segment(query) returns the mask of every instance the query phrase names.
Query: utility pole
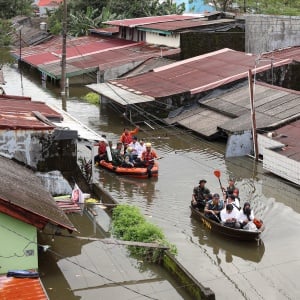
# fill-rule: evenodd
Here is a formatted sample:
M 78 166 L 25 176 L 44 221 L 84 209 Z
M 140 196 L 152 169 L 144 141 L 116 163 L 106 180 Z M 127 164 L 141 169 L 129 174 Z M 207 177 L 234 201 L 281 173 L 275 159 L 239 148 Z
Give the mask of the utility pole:
M 255 110 L 254 106 L 254 102 L 253 85 L 252 73 L 251 69 L 249 69 L 248 74 L 249 91 L 250 97 L 251 118 L 252 122 L 252 131 L 254 150 L 254 156 L 256 161 L 258 161 L 259 154 L 258 147 L 257 137 L 256 126 Z
M 63 0 L 63 12 L 62 31 L 62 48 L 61 67 L 61 82 L 60 80 L 61 86 L 62 106 L 62 109 L 66 111 L 66 63 L 66 49 L 67 29 L 67 0 Z

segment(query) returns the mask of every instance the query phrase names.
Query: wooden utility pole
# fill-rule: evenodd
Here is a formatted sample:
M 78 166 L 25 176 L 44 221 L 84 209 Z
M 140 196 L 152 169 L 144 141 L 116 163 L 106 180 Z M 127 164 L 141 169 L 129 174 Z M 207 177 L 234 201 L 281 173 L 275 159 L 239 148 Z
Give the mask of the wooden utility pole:
M 255 110 L 254 105 L 254 101 L 253 84 L 252 73 L 251 69 L 249 69 L 248 74 L 249 91 L 250 97 L 251 118 L 252 122 L 252 131 L 254 150 L 254 156 L 256 161 L 258 161 L 259 154 L 258 147 L 257 137 L 256 126 Z
M 67 0 L 63 0 L 63 12 L 62 31 L 62 48 L 61 67 L 61 82 L 60 80 L 61 86 L 62 106 L 62 109 L 66 111 L 66 49 L 67 29 Z

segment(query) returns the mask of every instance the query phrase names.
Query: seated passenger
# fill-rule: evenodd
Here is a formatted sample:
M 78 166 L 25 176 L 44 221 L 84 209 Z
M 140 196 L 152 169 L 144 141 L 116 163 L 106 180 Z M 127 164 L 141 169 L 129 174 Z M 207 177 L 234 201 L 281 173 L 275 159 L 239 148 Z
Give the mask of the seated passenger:
M 241 209 L 240 204 L 239 189 L 237 188 L 235 188 L 233 192 L 233 196 L 235 197 L 235 201 L 234 199 L 236 207 L 240 210 Z
M 198 210 L 203 212 L 207 202 L 209 198 L 210 191 L 209 189 L 205 187 L 206 182 L 208 182 L 204 179 L 201 179 L 198 186 L 194 187 L 192 197 L 191 206 L 194 208 L 198 208 Z
M 217 222 L 220 222 L 220 213 L 224 206 L 224 204 L 223 200 L 220 200 L 220 198 L 219 194 L 215 193 L 214 195 L 213 193 L 212 199 L 208 201 L 205 207 L 204 212 L 207 217 Z
M 226 204 L 232 204 L 234 208 L 238 211 L 240 210 L 240 206 L 239 199 L 237 198 L 232 194 L 228 196 L 226 200 Z
M 255 231 L 256 227 L 254 223 L 253 225 L 254 215 L 254 214 L 250 206 L 250 204 L 249 202 L 245 202 L 243 208 L 240 212 L 239 219 L 240 224 L 243 229 L 254 229 Z
M 137 138 L 138 137 L 134 136 L 133 135 L 132 142 L 127 146 L 132 148 L 131 157 L 132 155 L 132 160 L 135 161 L 138 157 L 139 153 L 143 150 L 140 149 L 143 149 L 140 144 L 137 140 Z
M 96 145 L 95 143 L 95 146 L 98 146 L 98 153 L 94 158 L 95 163 L 98 164 L 102 160 L 106 160 L 107 158 L 107 149 L 106 151 L 107 144 L 105 140 L 103 140 L 99 141 Z
M 234 208 L 232 204 L 227 204 L 225 208 L 221 211 L 220 215 L 223 225 L 229 227 L 239 229 L 241 226 L 239 222 L 239 211 L 235 208 Z
M 121 154 L 122 148 L 122 143 L 120 142 L 118 142 L 116 148 L 112 150 L 112 164 L 116 166 L 120 166 L 122 163 L 124 159 L 123 155 Z
M 127 147 L 126 152 L 124 155 L 124 160 L 121 165 L 121 166 L 126 168 L 130 168 L 134 167 L 134 165 L 131 154 L 132 150 L 132 148 L 131 147 Z

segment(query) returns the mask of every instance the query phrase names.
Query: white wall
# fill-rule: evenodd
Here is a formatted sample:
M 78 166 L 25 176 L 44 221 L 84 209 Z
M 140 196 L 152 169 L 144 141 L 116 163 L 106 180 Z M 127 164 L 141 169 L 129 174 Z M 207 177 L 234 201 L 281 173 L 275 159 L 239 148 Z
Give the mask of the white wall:
M 164 36 L 157 34 L 159 33 L 146 32 L 146 42 L 150 44 L 160 45 L 164 45 L 170 47 L 179 48 L 180 46 L 180 34 L 168 35 Z

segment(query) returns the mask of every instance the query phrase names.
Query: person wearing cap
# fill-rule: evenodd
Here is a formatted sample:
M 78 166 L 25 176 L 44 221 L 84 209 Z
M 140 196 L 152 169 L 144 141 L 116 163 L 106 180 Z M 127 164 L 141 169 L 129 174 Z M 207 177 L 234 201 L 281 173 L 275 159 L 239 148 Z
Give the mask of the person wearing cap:
M 220 197 L 218 193 L 216 193 L 212 195 L 212 199 L 207 202 L 204 211 L 205 215 L 209 218 L 215 221 L 220 222 L 220 213 L 223 208 L 224 208 L 224 204 L 223 200 L 220 200 Z
M 126 168 L 130 168 L 134 167 L 134 162 L 133 164 L 131 153 L 132 153 L 132 149 L 131 147 L 127 147 L 126 153 L 124 155 L 124 160 L 121 165 L 121 166 Z
M 222 221 L 223 225 L 229 227 L 239 229 L 241 226 L 239 222 L 239 211 L 230 203 L 226 205 L 226 206 L 220 213 L 221 223 Z
M 202 179 L 199 181 L 199 185 L 193 188 L 193 191 L 191 204 L 193 208 L 198 208 L 198 210 L 203 211 L 204 211 L 205 206 L 208 199 L 209 199 L 210 191 L 209 189 L 205 187 L 206 182 L 208 182 L 204 179 Z
M 136 135 L 139 131 L 139 126 L 136 126 L 136 128 L 134 130 L 130 131 L 129 128 L 125 127 L 123 132 L 120 138 L 120 143 L 121 141 L 124 146 L 124 151 L 125 153 L 126 149 L 128 146 L 132 141 L 133 134 L 134 135 Z
M 151 142 L 150 144 L 149 142 L 145 144 L 146 148 L 146 150 L 142 153 L 140 161 L 141 165 L 147 168 L 148 177 L 152 177 L 152 173 L 151 171 L 154 165 L 155 158 L 156 159 L 158 159 L 158 157 L 155 151 L 152 148 Z

